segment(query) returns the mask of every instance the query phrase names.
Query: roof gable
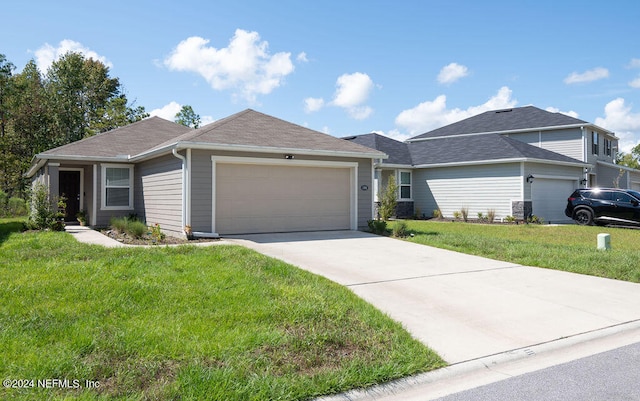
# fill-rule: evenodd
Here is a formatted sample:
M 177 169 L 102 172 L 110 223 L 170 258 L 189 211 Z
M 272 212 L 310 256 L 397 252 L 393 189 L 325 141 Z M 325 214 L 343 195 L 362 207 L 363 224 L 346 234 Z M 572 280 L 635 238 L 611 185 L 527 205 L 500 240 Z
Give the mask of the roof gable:
M 407 165 L 411 165 L 412 163 L 411 155 L 408 148 L 408 144 L 376 133 L 367 134 L 342 138 L 345 140 L 359 144 L 385 153 L 390 156 L 385 162 L 385 164 Z
M 489 111 L 457 122 L 414 137 L 407 141 L 411 141 L 441 137 L 464 135 L 483 133 L 492 133 L 551 127 L 589 124 L 588 122 L 559 113 L 554 113 L 543 110 L 533 106 L 526 106 L 524 107 Z
M 188 127 L 156 117 L 151 117 L 146 119 L 71 143 L 43 152 L 38 156 L 47 158 L 62 157 L 103 158 L 121 157 L 138 154 L 170 139 L 192 130 L 192 128 Z
M 195 130 L 186 133 L 178 137 L 159 145 L 157 149 L 176 143 L 182 143 L 187 148 L 190 144 L 197 145 L 237 148 L 285 149 L 293 151 L 306 151 L 322 153 L 348 153 L 361 154 L 365 157 L 370 157 L 374 153 L 378 158 L 387 156 L 370 148 L 354 143 L 348 142 L 332 136 L 249 109 L 243 111 L 217 121 Z

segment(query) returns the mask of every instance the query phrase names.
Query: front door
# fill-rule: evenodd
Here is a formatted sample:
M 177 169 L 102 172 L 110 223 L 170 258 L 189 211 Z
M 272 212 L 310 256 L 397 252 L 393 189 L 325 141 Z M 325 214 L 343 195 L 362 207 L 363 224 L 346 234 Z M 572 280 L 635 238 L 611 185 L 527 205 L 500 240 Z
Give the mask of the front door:
M 80 209 L 80 171 L 59 171 L 59 196 L 66 198 L 66 207 L 64 220 L 67 222 L 76 221 L 76 216 Z

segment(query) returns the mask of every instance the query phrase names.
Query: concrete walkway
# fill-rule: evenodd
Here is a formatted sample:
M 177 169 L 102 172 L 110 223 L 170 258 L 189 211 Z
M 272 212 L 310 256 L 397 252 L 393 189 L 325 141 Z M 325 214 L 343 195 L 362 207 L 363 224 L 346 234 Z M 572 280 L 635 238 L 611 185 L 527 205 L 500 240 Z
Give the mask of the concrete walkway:
M 485 367 L 516 358 L 525 357 L 550 349 L 556 350 L 564 344 L 576 344 L 631 330 L 635 333 L 631 340 L 640 341 L 640 284 L 593 277 L 502 262 L 354 231 L 230 236 L 233 241 L 330 279 L 349 288 L 361 297 L 403 324 L 412 335 L 436 351 L 453 366 L 449 371 L 461 370 L 466 372 L 481 365 Z M 381 394 L 371 397 L 365 393 L 361 399 L 382 399 Z M 416 399 L 428 399 L 422 391 Z M 407 399 L 406 394 L 396 399 Z

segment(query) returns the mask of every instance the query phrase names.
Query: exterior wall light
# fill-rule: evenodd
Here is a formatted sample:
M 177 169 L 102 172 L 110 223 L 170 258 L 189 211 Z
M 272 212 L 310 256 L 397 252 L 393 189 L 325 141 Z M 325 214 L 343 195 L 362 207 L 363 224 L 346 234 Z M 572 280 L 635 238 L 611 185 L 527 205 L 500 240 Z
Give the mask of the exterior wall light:
M 294 159 L 294 155 L 290 154 L 285 154 L 284 157 L 285 159 L 290 160 Z
M 533 175 L 529 174 L 526 178 L 526 182 L 528 183 L 532 183 L 533 182 L 535 177 Z

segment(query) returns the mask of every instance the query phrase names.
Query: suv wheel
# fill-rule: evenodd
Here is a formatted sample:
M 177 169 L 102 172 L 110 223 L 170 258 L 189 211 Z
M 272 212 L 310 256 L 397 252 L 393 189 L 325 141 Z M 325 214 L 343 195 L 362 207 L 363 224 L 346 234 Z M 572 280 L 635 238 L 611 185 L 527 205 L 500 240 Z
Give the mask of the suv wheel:
M 591 225 L 593 222 L 593 214 L 590 210 L 586 209 L 580 209 L 575 212 L 574 219 L 579 225 Z

